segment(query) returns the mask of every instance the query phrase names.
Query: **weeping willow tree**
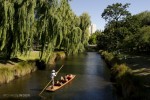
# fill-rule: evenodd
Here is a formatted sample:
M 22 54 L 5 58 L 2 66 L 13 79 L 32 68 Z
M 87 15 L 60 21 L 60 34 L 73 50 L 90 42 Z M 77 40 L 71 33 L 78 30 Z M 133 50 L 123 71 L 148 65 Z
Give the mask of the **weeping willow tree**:
M 0 0 L 0 13 L 1 11 L 0 18 L 0 52 L 3 52 L 4 56 L 8 59 L 13 55 L 14 56 L 19 52 L 23 53 L 27 52 L 32 45 L 33 30 L 34 16 L 34 11 L 36 4 L 36 0 Z
M 62 33 L 61 21 L 57 15 L 58 15 L 57 13 L 58 5 L 58 1 L 56 0 L 42 0 L 44 1 L 39 1 L 37 11 L 38 12 L 37 15 L 38 24 L 37 28 L 38 26 L 39 36 L 39 43 L 41 46 L 40 51 L 41 49 L 40 58 L 41 59 L 42 59 L 46 61 L 47 62 L 52 54 L 56 46 L 59 46 L 61 42 L 59 41 L 61 41 Z
M 80 18 L 74 14 L 74 13 L 71 9 L 68 0 L 42 0 L 44 1 L 39 1 L 38 9 L 37 13 L 38 11 L 39 29 L 39 38 L 41 46 L 41 54 L 40 58 L 45 58 L 47 61 L 55 48 L 62 49 L 69 55 L 70 54 L 75 54 L 84 50 L 84 46 L 88 40 L 87 34 L 87 30 L 90 22 L 89 16 L 87 14 L 83 14 L 83 17 Z M 82 22 L 79 21 L 81 20 Z M 85 21 L 84 19 L 85 17 Z
M 74 14 L 70 7 L 69 2 L 68 0 L 0 0 L 0 13 L 1 11 L 0 18 L 0 51 L 4 54 L 7 59 L 11 57 L 11 56 L 15 56 L 19 51 L 21 54 L 25 54 L 31 49 L 29 48 L 33 48 L 33 40 L 37 39 L 39 47 L 41 52 L 40 55 L 40 59 L 47 61 L 48 61 L 53 52 L 55 48 L 62 49 L 68 54 L 75 54 L 79 52 L 83 51 L 86 39 L 86 30 L 88 26 L 89 20 L 88 21 L 88 16 L 79 17 Z M 86 20 L 83 19 L 85 18 Z
M 69 2 L 68 4 L 68 0 L 61 0 L 59 9 L 58 10 L 59 14 L 59 18 L 60 18 L 62 24 L 62 28 L 63 38 L 61 43 L 60 48 L 64 49 L 68 55 L 73 54 L 75 54 L 81 51 L 82 47 L 81 41 L 82 31 L 79 27 L 80 23 L 80 18 L 74 14 L 74 13 L 70 7 Z
M 90 15 L 89 17 L 88 13 L 83 13 L 80 17 L 81 22 L 80 23 L 80 28 L 82 31 L 82 36 L 81 41 L 82 39 L 82 43 L 85 47 L 88 43 L 89 35 L 89 27 L 91 23 L 90 19 Z

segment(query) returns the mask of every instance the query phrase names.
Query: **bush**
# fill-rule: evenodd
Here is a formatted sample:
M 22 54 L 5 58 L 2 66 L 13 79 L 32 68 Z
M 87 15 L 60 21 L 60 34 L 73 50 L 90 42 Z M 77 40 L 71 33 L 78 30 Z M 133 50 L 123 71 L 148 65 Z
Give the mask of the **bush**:
M 132 71 L 131 70 L 129 67 L 124 64 L 119 65 L 117 64 L 116 64 L 112 67 L 111 71 L 114 76 L 116 76 L 116 78 L 120 78 L 128 72 Z
M 106 51 L 104 51 L 100 54 L 103 56 L 104 56 L 105 60 L 110 61 L 112 61 L 114 57 L 114 55 L 113 54 Z

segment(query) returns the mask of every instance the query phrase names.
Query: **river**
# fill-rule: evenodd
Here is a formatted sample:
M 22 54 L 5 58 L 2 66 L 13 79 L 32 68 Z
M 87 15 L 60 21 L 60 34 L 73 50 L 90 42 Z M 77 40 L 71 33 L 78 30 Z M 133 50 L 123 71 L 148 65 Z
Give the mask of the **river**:
M 39 70 L 33 73 L 17 79 L 7 84 L 1 85 L 0 88 L 0 99 L 16 99 L 20 100 L 24 99 L 37 100 L 45 99 L 52 100 L 116 100 L 116 96 L 113 90 L 113 88 L 112 84 L 109 79 L 110 78 L 110 74 L 109 70 L 107 66 L 99 54 L 95 52 L 86 52 L 88 53 L 77 55 L 79 56 L 71 56 L 66 59 L 62 61 L 58 61 L 55 68 L 56 70 L 59 69 L 62 64 L 64 64 L 64 66 L 58 74 L 59 75 L 55 78 L 57 79 L 61 77 L 60 76 L 71 73 L 76 75 L 76 78 L 68 84 L 63 87 L 60 89 L 54 92 L 48 92 L 44 91 L 42 94 L 42 98 L 38 95 L 48 82 L 49 82 L 50 78 L 50 73 L 52 69 L 50 68 L 45 69 L 47 70 Z

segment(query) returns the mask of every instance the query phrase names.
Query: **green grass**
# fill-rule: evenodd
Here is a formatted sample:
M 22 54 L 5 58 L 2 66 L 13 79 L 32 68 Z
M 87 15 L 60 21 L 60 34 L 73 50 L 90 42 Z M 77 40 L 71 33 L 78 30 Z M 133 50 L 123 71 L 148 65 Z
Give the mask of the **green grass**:
M 16 77 L 20 77 L 35 71 L 37 68 L 35 65 L 35 62 L 33 61 L 24 61 L 20 62 L 14 65 L 15 66 L 10 65 L 12 66 L 8 65 L 6 66 L 5 64 L 3 67 L 1 63 L 0 70 L 0 84 L 7 83 L 12 80 L 16 78 Z
M 30 51 L 32 52 L 28 52 L 27 55 L 22 55 L 18 53 L 17 58 L 18 58 L 22 60 L 32 60 L 39 59 L 39 56 L 40 52 L 38 51 Z
M 24 55 L 18 54 L 17 57 L 18 58 L 22 60 L 34 60 L 39 59 L 39 56 L 40 52 L 38 51 L 30 51 L 32 52 L 28 52 L 27 55 Z M 57 56 L 57 59 L 61 59 L 66 57 L 65 53 L 62 51 L 56 51 L 58 52 L 53 52 L 51 56 L 50 55 L 50 60 L 53 61 L 54 61 Z
M 10 60 L 5 62 L 6 63 L 0 63 L 0 84 L 7 83 L 12 80 L 16 78 L 16 77 L 20 77 L 35 71 L 37 68 L 34 60 L 40 57 L 37 56 L 39 56 L 39 52 L 35 51 L 33 52 L 28 53 L 28 55 L 24 56 L 25 55 L 21 55 L 17 54 L 19 55 L 18 58 L 19 60 L 20 58 L 19 62 L 14 61 L 14 62 Z

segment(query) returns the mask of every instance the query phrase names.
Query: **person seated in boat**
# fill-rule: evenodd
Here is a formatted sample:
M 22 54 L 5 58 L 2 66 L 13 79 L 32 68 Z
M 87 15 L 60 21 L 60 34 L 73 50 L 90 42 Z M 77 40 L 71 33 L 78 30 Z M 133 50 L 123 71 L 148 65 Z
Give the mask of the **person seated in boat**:
M 59 80 L 63 83 L 64 83 L 68 81 L 67 79 L 61 76 L 61 80 Z
M 62 85 L 61 82 L 57 81 L 56 82 L 54 85 L 57 86 L 61 86 Z
M 54 85 L 54 79 L 56 75 L 56 74 L 55 70 L 52 70 L 51 75 L 52 84 L 51 88 L 53 89 Z
M 63 78 L 66 79 L 68 80 L 68 75 L 67 75 Z
M 70 75 L 67 75 L 67 79 L 70 80 L 72 78 L 72 74 L 68 74 Z

